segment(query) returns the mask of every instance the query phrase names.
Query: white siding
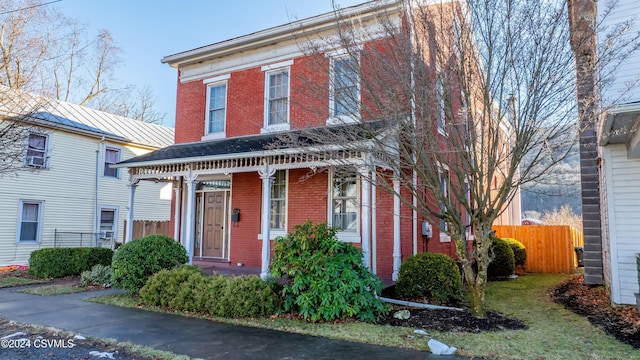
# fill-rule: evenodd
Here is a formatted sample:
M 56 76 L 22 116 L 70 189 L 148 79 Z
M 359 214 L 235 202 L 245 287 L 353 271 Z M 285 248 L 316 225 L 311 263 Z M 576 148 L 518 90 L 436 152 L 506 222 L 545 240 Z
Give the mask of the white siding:
M 640 75 L 640 69 L 637 64 L 640 64 L 640 53 L 636 51 L 632 56 L 625 60 L 616 71 L 615 76 L 615 81 L 602 92 L 604 106 L 614 103 L 621 104 L 640 100 L 640 88 L 637 86 L 629 91 L 625 85 L 625 81 L 637 81 Z M 637 33 L 640 29 L 640 1 L 636 0 L 620 0 L 609 15 L 604 18 L 599 35 L 600 41 L 604 41 L 607 32 L 611 31 L 615 26 L 629 20 L 633 20 L 633 27 L 630 31 L 631 34 Z M 598 2 L 598 10 L 601 20 L 609 2 L 608 2 Z
M 624 145 L 614 145 L 603 148 L 607 201 L 603 206 L 603 211 L 607 212 L 609 231 L 609 248 L 608 257 L 604 262 L 610 262 L 610 270 L 612 299 L 615 304 L 636 304 L 634 293 L 639 291 L 635 254 L 640 252 L 640 222 L 638 216 L 640 212 L 640 197 L 637 190 L 640 186 L 640 159 L 628 159 L 626 155 L 626 149 Z
M 99 139 L 61 131 L 51 131 L 49 139 L 49 168 L 34 172 L 22 171 L 15 177 L 0 178 L 0 244 L 0 266 L 11 264 L 26 264 L 32 250 L 54 246 L 55 230 L 73 232 L 93 232 L 94 220 L 96 157 L 100 144 Z M 117 229 L 117 238 L 122 239 L 123 224 L 126 217 L 129 198 L 128 174 L 122 169 L 120 179 L 102 177 L 102 153 L 100 156 L 98 205 L 117 205 L 119 217 Z M 42 236 L 42 242 L 35 244 L 17 244 L 18 214 L 19 201 L 22 199 L 44 201 Z M 159 199 L 160 188 L 165 184 L 148 182 L 140 185 L 136 193 L 135 212 L 135 219 L 162 220 L 170 220 L 170 201 Z M 116 144 L 109 144 L 123 149 L 122 160 L 134 157 L 134 149 L 138 155 L 141 150 L 131 148 Z

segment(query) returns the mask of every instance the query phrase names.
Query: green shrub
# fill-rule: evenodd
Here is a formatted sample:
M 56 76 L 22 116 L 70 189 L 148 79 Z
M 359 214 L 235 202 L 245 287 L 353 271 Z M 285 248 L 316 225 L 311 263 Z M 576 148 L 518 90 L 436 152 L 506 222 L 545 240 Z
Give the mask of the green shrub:
M 488 277 L 500 277 L 509 276 L 514 273 L 515 265 L 515 257 L 513 251 L 506 241 L 494 237 L 492 247 L 493 259 L 488 268 Z
M 308 221 L 304 224 L 294 226 L 291 234 L 276 239 L 271 270 L 275 277 L 282 277 L 286 282 L 282 290 L 285 311 L 297 311 L 306 319 L 313 321 L 329 321 L 340 318 L 354 317 L 366 321 L 376 321 L 378 317 L 386 312 L 387 307 L 378 297 L 383 286 L 382 282 L 363 265 L 361 251 L 350 244 L 338 241 L 336 237 L 336 230 L 323 223 L 315 225 Z
M 513 238 L 500 238 L 504 241 L 510 246 L 514 253 L 515 266 L 520 266 L 524 268 L 526 263 L 526 250 L 524 245 L 519 241 Z
M 113 257 L 113 250 L 106 248 L 47 248 L 33 251 L 30 256 L 29 263 L 29 273 L 35 277 L 44 278 L 49 277 L 58 278 L 68 276 L 78 276 L 84 271 L 90 270 L 93 266 L 98 264 L 105 265 L 110 265 Z
M 91 270 L 83 271 L 81 274 L 80 282 L 83 287 L 90 286 L 97 286 L 110 287 L 111 285 L 112 274 L 111 267 L 99 264 L 92 266 Z
M 419 253 L 404 260 L 401 265 L 395 287 L 395 293 L 398 297 L 414 300 L 426 298 L 429 303 L 440 304 L 451 304 L 461 300 L 462 294 L 462 283 L 459 269 L 454 260 L 450 257 L 443 254 L 429 253 Z
M 112 265 L 113 275 L 113 286 L 132 292 L 138 292 L 145 284 L 148 278 L 155 273 L 163 269 L 170 269 L 187 262 L 188 258 L 184 247 L 168 236 L 156 234 L 133 240 L 121 246 L 115 254 Z
M 276 314 L 281 308 L 278 285 L 272 281 L 263 281 L 257 276 L 235 277 L 229 277 L 221 275 L 208 276 L 204 274 L 195 266 L 182 266 L 169 270 L 162 270 L 150 277 L 146 284 L 140 291 L 141 301 L 146 304 L 156 306 L 161 306 L 177 310 L 201 313 L 225 317 L 258 317 Z

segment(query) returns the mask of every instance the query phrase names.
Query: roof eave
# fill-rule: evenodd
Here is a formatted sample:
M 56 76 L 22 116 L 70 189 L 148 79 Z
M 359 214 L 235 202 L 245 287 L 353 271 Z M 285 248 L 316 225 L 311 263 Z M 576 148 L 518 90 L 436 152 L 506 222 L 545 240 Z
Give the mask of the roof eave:
M 336 21 L 336 12 L 330 12 L 323 14 L 289 23 L 209 45 L 163 57 L 160 63 L 165 63 L 175 68 L 204 61 L 209 59 L 262 47 L 271 44 L 297 38 L 309 32 L 320 32 L 333 29 L 339 25 Z M 374 17 L 380 9 L 391 9 L 401 6 L 402 2 L 395 0 L 384 0 L 380 1 L 373 1 L 339 10 L 341 17 L 347 17 L 358 16 L 364 19 L 368 19 Z

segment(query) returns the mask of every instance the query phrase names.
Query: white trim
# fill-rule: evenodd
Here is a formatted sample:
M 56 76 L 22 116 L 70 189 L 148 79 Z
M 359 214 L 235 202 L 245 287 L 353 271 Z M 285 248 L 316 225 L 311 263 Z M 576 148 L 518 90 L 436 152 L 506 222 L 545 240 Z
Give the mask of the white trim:
M 43 223 L 44 208 L 45 200 L 19 199 L 18 212 L 18 221 L 16 227 L 17 228 L 16 235 L 16 244 L 37 244 L 42 243 Z M 23 209 L 24 204 L 38 204 L 37 226 L 36 239 L 34 240 L 21 240 L 22 223 L 22 219 Z
M 357 212 L 357 223 L 355 232 L 347 231 L 338 231 L 336 235 L 339 240 L 344 242 L 359 243 L 361 242 L 361 229 L 360 229 L 362 217 L 361 194 L 361 177 L 359 173 L 354 170 L 354 175 L 356 179 L 356 195 L 357 197 L 356 202 L 359 208 Z M 329 226 L 333 226 L 333 190 L 335 174 L 334 168 L 331 168 L 328 172 L 329 177 L 328 181 L 327 200 L 328 198 L 327 215 L 327 223 Z
M 223 74 L 225 75 L 214 76 L 216 77 L 208 78 L 203 80 L 203 84 L 209 84 L 218 82 L 222 82 L 227 80 L 230 78 L 230 74 Z
M 23 166 L 28 168 L 43 169 L 48 169 L 50 165 L 49 162 L 50 144 L 51 138 L 50 134 L 45 133 L 41 131 L 29 131 L 27 135 L 26 141 L 26 145 L 24 151 Z M 29 139 L 31 135 L 45 137 L 45 147 L 42 156 L 28 156 L 29 144 Z M 35 158 L 42 158 L 43 165 L 37 165 L 37 161 L 34 161 Z
M 622 302 L 619 273 L 618 244 L 616 225 L 615 198 L 613 182 L 612 147 L 603 147 L 603 157 L 606 192 L 607 201 L 606 202 L 606 216 L 608 225 L 609 251 L 609 258 L 611 275 L 610 278 L 611 282 L 610 286 L 611 298 L 614 303 L 619 304 Z
M 291 69 L 287 66 L 279 67 L 265 72 L 264 89 L 264 109 L 263 128 L 261 129 L 261 133 L 279 131 L 285 131 L 290 129 L 290 118 L 291 80 Z M 278 124 L 269 124 L 269 99 L 270 76 L 274 74 L 284 73 L 285 71 L 287 75 L 287 113 L 286 122 Z
M 206 87 L 206 96 L 205 119 L 205 127 L 204 131 L 205 135 L 200 139 L 204 141 L 207 140 L 225 138 L 226 136 L 226 124 L 228 105 L 228 81 L 224 80 L 221 80 L 216 82 L 209 82 Z M 225 105 L 224 110 L 223 131 L 210 132 L 209 125 L 210 127 L 210 118 L 209 118 L 211 109 L 210 108 L 210 90 L 213 88 L 224 86 L 225 89 L 224 98 Z
M 123 161 L 123 147 L 119 146 L 109 145 L 105 144 L 102 162 L 102 178 L 121 179 L 121 174 L 120 167 L 111 168 L 116 170 L 116 176 L 105 175 L 105 168 L 107 165 L 106 158 L 107 150 L 113 150 L 118 151 L 118 160 L 114 163 L 109 163 L 112 165 L 117 163 Z
M 114 218 L 112 230 L 114 236 L 110 239 L 115 242 L 118 238 L 118 234 L 119 212 L 119 206 L 115 205 L 98 205 L 98 231 L 102 236 L 102 230 L 99 228 L 101 227 L 102 213 L 103 210 L 114 211 Z M 103 239 L 99 235 L 98 240 Z M 127 224 L 128 226 L 132 226 L 132 224 Z
M 335 56 L 330 55 L 329 74 L 329 117 L 326 121 L 326 125 L 348 124 L 358 122 L 361 116 L 361 82 L 358 74 L 356 85 L 357 92 L 356 111 L 352 116 L 346 115 L 335 116 L 335 63 L 337 60 L 350 59 L 357 61 L 360 65 L 360 58 L 359 54 L 352 59 L 344 48 L 339 50 L 335 51 Z
M 279 70 L 279 69 L 292 66 L 294 63 L 294 59 L 284 61 L 280 62 L 262 66 L 261 69 L 263 72 L 268 71 Z

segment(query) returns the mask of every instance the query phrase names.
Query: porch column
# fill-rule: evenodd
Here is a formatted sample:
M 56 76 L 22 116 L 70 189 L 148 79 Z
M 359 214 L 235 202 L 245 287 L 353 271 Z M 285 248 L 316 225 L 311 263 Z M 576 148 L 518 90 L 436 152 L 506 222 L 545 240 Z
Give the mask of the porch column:
M 184 234 L 183 245 L 187 251 L 188 259 L 188 264 L 192 264 L 194 247 L 193 248 L 194 242 L 195 214 L 195 192 L 197 175 L 190 173 L 185 178 L 185 180 L 187 187 L 186 211 L 184 225 Z
M 275 169 L 269 168 L 268 163 L 264 168 L 258 171 L 259 175 L 262 180 L 262 191 L 261 224 L 262 246 L 262 253 L 261 272 L 260 276 L 264 281 L 270 277 L 269 269 L 270 261 L 270 216 L 271 186 L 274 179 Z
M 362 182 L 361 216 L 362 222 L 361 244 L 364 261 L 364 265 L 371 270 L 370 232 L 371 222 L 371 203 L 370 205 L 371 197 L 371 190 L 370 171 L 360 171 Z
M 134 209 L 135 191 L 139 182 L 139 179 L 130 179 L 129 183 L 130 193 L 129 203 L 128 208 L 127 225 L 126 229 L 125 242 L 130 242 L 132 239 L 133 228 L 134 216 Z
M 182 177 L 178 177 L 178 180 L 174 189 L 175 196 L 174 199 L 174 240 L 180 241 L 181 218 L 180 213 L 181 215 L 181 204 L 182 200 L 181 196 L 182 192 Z
M 372 171 L 372 187 L 371 216 L 372 217 L 371 224 L 371 241 L 372 245 L 371 247 L 372 269 L 373 273 L 377 275 L 377 209 L 377 184 L 376 186 L 377 176 L 376 171 Z
M 401 190 L 399 178 L 395 177 L 393 179 L 394 196 L 393 227 L 394 232 L 393 241 L 393 267 L 392 280 L 395 281 L 397 280 L 401 263 L 401 246 L 400 217 L 401 205 L 400 192 Z

